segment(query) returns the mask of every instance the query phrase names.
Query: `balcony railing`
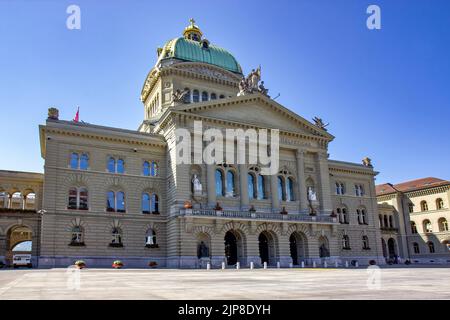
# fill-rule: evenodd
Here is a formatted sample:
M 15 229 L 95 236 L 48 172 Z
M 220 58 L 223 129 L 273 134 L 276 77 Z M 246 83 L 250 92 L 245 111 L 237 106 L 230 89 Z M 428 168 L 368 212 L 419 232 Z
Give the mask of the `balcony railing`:
M 318 214 L 319 215 L 313 216 L 306 214 L 283 214 L 277 213 L 257 212 L 241 211 L 225 210 L 221 211 L 210 209 L 180 209 L 180 215 L 183 216 L 208 217 L 221 218 L 233 219 L 256 220 L 272 220 L 281 221 L 298 222 L 321 223 L 337 223 L 337 218 Z

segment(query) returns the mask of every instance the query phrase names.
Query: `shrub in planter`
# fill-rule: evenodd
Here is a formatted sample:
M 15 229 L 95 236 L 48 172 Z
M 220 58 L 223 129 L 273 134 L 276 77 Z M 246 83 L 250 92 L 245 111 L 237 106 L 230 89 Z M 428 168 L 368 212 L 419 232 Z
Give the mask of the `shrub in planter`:
M 86 267 L 86 265 L 85 261 L 81 260 L 77 260 L 77 262 L 76 260 L 74 264 L 78 269 L 82 269 Z
M 406 260 L 405 263 L 405 265 L 410 265 L 411 263 L 411 261 L 410 260 Z
M 157 265 L 158 265 L 156 261 L 150 261 L 148 265 L 153 268 L 157 267 Z
M 286 210 L 286 209 L 283 205 L 282 212 L 281 210 L 280 214 L 285 215 L 289 214 L 288 213 Z
M 214 210 L 218 211 L 222 211 L 223 210 L 219 203 L 220 202 L 217 202 L 215 208 L 214 206 Z
M 119 260 L 117 260 L 113 262 L 112 267 L 118 269 L 122 268 L 123 267 L 123 263 Z
M 0 268 L 1 268 L 5 267 L 5 263 L 2 261 L 0 261 Z
M 369 263 L 369 265 L 376 265 L 376 261 L 374 260 L 370 260 Z

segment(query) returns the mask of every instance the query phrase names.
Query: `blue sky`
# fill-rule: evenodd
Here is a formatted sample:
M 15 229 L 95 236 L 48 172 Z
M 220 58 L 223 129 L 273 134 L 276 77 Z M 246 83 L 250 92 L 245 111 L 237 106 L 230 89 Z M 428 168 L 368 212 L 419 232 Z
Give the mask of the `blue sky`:
M 48 106 L 58 106 L 61 119 L 72 119 L 79 104 L 81 120 L 91 123 L 136 130 L 143 117 L 143 109 L 139 97 L 144 79 L 156 60 L 156 48 L 172 38 L 180 36 L 190 17 L 194 17 L 208 40 L 233 52 L 246 73 L 261 63 L 264 80 L 272 95 L 282 94 L 277 101 L 309 120 L 317 115 L 330 123 L 329 130 L 336 138 L 329 146 L 330 158 L 359 163 L 364 156 L 369 156 L 379 174 L 377 182 L 398 182 L 428 176 L 450 179 L 449 117 L 450 93 L 450 2 L 445 0 L 399 0 L 391 1 L 371 0 L 235 1 L 173 1 L 168 2 L 139 0 L 115 1 L 49 0 L 45 1 L 0 0 L 0 134 L 2 138 L 0 169 L 43 172 L 43 161 L 40 155 L 38 125 L 45 122 Z M 371 4 L 380 5 L 382 17 L 382 29 L 373 31 L 366 28 L 366 8 Z M 66 29 L 67 6 L 75 3 L 81 7 L 81 30 Z

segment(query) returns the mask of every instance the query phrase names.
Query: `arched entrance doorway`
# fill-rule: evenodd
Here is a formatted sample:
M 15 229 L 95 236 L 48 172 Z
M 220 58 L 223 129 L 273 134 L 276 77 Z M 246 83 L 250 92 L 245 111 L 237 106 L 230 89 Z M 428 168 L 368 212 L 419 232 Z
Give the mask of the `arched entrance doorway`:
M 392 238 L 391 237 L 388 241 L 388 248 L 389 258 L 393 259 L 394 258 L 397 256 L 396 245 L 395 240 Z
M 16 226 L 9 229 L 7 236 L 7 253 L 5 259 L 8 265 L 13 265 L 14 257 L 16 257 L 16 261 L 19 266 L 21 260 L 25 260 L 20 258 L 28 257 L 31 258 L 32 250 L 32 230 L 25 226 Z M 31 266 L 31 260 L 30 263 L 25 264 Z
M 289 239 L 290 243 L 290 252 L 293 263 L 293 265 L 298 265 L 302 262 L 301 261 L 305 259 L 306 255 L 306 237 L 303 235 L 297 232 L 293 232 L 290 237 Z
M 270 232 L 265 231 L 261 232 L 258 238 L 259 244 L 259 250 L 261 262 L 262 265 L 265 261 L 268 265 L 274 265 L 276 262 L 276 235 L 271 232 Z
M 234 265 L 239 261 L 242 265 L 244 262 L 243 260 L 245 256 L 244 247 L 244 241 L 243 237 L 240 232 L 234 230 L 230 230 L 226 232 L 224 239 L 225 243 L 225 256 L 227 261 L 227 265 Z

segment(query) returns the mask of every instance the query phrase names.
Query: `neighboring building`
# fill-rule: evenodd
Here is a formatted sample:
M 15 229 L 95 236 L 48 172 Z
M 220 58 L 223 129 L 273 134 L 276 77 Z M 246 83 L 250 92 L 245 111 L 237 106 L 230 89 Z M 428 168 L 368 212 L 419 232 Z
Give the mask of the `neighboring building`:
M 450 234 L 448 224 L 450 217 L 449 203 L 450 199 L 450 181 L 433 178 L 424 178 L 397 184 L 383 184 L 376 187 L 379 206 L 379 220 L 382 236 L 383 255 L 388 259 L 392 259 L 396 256 L 418 263 L 450 263 Z
M 128 266 L 147 266 L 152 260 L 162 267 L 191 268 L 204 266 L 209 261 L 215 268 L 222 264 L 248 266 L 253 261 L 257 266 L 263 263 L 282 266 L 330 262 L 357 262 L 366 266 L 372 259 L 383 264 L 374 177 L 377 173 L 367 158 L 360 164 L 328 160 L 328 145 L 334 138 L 318 118 L 313 124 L 271 99 L 262 84 L 250 90 L 242 81 L 243 73 L 237 61 L 228 51 L 214 45 L 204 38 L 200 29 L 191 22 L 181 37 L 168 41 L 158 52 L 156 65 L 147 76 L 141 96 L 144 107 L 144 120 L 137 131 L 106 127 L 79 122 L 59 120 L 57 109 L 51 108 L 45 125 L 40 126 L 41 153 L 45 160 L 43 190 L 36 193 L 36 209 L 42 208 L 40 229 L 22 220 L 0 216 L 0 222 L 8 220 L 2 226 L 2 255 L 7 255 L 13 249 L 7 239 L 11 228 L 27 226 L 32 232 L 36 250 L 32 253 L 38 258 L 40 267 L 66 266 L 81 258 L 90 266 L 109 266 L 114 259 L 120 259 Z M 194 121 L 201 120 L 204 128 L 231 129 L 280 129 L 280 169 L 276 175 L 262 176 L 260 165 L 228 164 L 213 165 L 199 164 L 178 164 L 175 129 L 186 128 L 193 138 Z M 17 190 L 23 190 L 10 183 L 10 177 L 0 175 L 0 189 L 7 198 Z M 25 216 L 21 206 L 13 212 Z M 3 205 L 10 208 L 11 200 Z

